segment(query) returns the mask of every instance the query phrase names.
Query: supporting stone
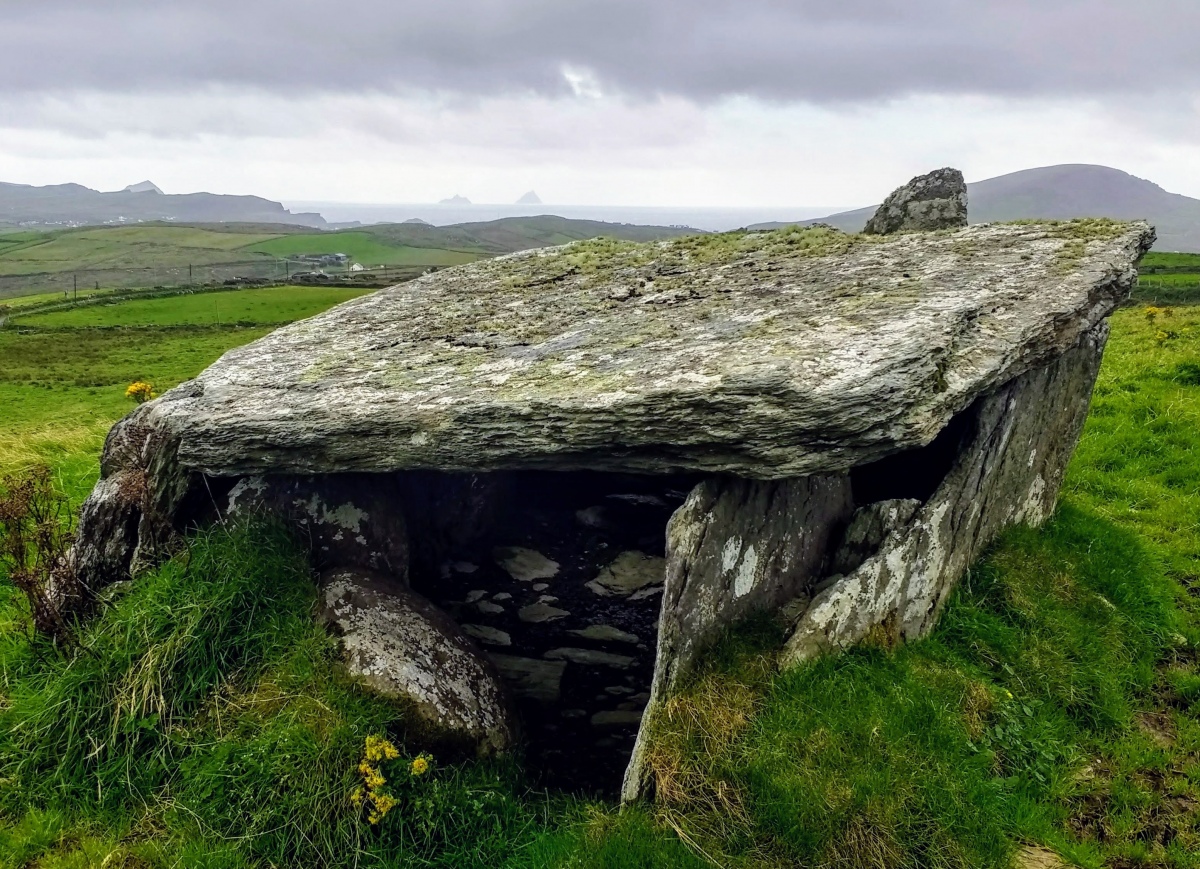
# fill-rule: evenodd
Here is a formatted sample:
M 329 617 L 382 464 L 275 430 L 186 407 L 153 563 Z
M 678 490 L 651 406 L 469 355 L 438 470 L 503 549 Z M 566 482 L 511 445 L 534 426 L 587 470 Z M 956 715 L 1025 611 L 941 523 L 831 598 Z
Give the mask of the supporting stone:
M 1015 523 L 1041 524 L 1052 512 L 1067 464 L 1081 433 L 1109 329 L 1104 322 L 1083 337 L 1078 345 L 1050 364 L 1019 377 L 979 401 L 973 413 L 974 432 L 961 449 L 955 464 L 931 498 L 916 511 L 890 506 L 891 525 L 877 552 L 846 576 L 834 577 L 803 614 L 786 648 L 785 661 L 794 665 L 826 650 L 848 646 L 882 627 L 896 640 L 909 640 L 928 634 L 955 582 L 1002 529 Z
M 666 583 L 660 621 L 655 671 L 645 723 L 694 668 L 700 654 L 727 628 L 757 611 L 774 611 L 800 595 L 805 595 L 826 564 L 833 539 L 854 511 L 849 475 L 816 475 L 808 478 L 770 482 L 715 477 L 698 485 L 668 525 Z M 625 778 L 622 797 L 629 800 L 646 793 L 650 785 L 643 761 L 648 727 L 643 723 Z
M 293 527 L 307 543 L 318 570 L 343 565 L 381 572 L 401 581 L 408 580 L 409 551 L 404 508 L 400 487 L 394 475 L 369 474 L 332 474 L 320 476 L 271 475 L 245 477 L 228 492 L 225 515 L 266 514 L 285 521 Z

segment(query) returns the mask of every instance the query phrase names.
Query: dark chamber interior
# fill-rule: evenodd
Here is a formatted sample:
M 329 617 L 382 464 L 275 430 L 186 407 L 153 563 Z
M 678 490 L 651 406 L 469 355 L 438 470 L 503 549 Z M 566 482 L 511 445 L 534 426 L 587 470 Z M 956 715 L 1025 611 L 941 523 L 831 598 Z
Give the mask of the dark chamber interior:
M 929 445 L 894 454 L 877 461 L 851 469 L 851 476 L 854 504 L 859 507 L 881 501 L 897 499 L 913 499 L 923 503 L 929 500 L 952 469 L 964 446 L 975 433 L 977 419 L 976 406 L 971 407 L 953 417 Z
M 682 476 L 646 476 L 585 472 L 505 472 L 482 475 L 419 473 L 410 480 L 408 503 L 412 587 L 448 611 L 495 661 L 515 697 L 524 732 L 527 764 L 545 786 L 612 795 L 617 790 L 630 755 L 651 682 L 660 613 L 666 524 L 697 480 Z

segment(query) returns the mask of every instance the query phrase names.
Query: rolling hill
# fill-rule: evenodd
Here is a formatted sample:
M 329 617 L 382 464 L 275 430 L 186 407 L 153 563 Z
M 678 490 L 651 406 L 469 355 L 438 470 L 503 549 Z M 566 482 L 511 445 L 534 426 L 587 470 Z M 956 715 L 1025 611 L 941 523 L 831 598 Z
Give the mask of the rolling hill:
M 438 227 L 420 223 L 384 224 L 339 231 L 321 231 L 272 223 L 190 223 L 166 222 L 0 233 L 0 299 L 85 287 L 122 288 L 216 282 L 241 278 L 277 279 L 316 268 L 311 257 L 340 253 L 369 271 L 379 268 L 417 270 L 445 267 L 512 252 L 602 236 L 633 241 L 646 241 L 686 234 L 692 230 L 574 220 L 549 215 Z M 403 276 L 388 273 L 380 279 L 399 280 Z
M 1155 250 L 1200 252 L 1200 200 L 1168 192 L 1156 184 L 1116 169 L 1097 165 L 1066 164 L 1026 170 L 968 184 L 969 219 L 972 223 L 997 222 L 1031 218 L 1066 219 L 1081 217 L 1108 217 L 1116 219 L 1147 219 L 1157 227 L 1159 239 Z M 859 232 L 877 207 L 872 206 L 800 223 L 824 222 L 850 232 Z M 754 229 L 775 228 L 785 223 L 757 224 Z
M 325 219 L 316 213 L 292 213 L 280 203 L 256 196 L 239 196 L 199 193 L 176 195 L 163 194 L 151 182 L 143 182 L 115 192 L 102 192 L 77 184 L 65 184 L 40 187 L 0 182 L 0 224 L 35 226 L 60 225 L 76 226 L 151 221 L 223 222 L 248 222 L 303 225 L 318 228 L 325 226 Z

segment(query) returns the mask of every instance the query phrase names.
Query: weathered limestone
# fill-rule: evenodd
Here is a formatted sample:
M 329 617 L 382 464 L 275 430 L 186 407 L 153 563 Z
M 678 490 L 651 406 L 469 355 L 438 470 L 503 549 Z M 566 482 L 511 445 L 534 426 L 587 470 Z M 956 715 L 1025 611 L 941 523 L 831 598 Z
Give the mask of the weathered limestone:
M 435 468 L 458 471 L 525 469 L 726 473 L 771 480 L 842 470 L 927 442 L 974 399 L 1068 349 L 1125 295 L 1149 230 L 1145 225 L 982 225 L 943 235 L 849 236 L 822 229 L 689 238 L 647 245 L 595 242 L 524 253 L 444 271 L 358 299 L 231 352 L 194 380 L 135 410 L 113 433 L 121 441 L 132 428 L 161 433 L 164 472 L 238 478 L 260 473 L 317 474 Z M 625 302 L 610 298 L 617 284 L 637 289 Z M 106 476 L 121 468 L 116 456 L 106 453 Z
M 756 612 L 776 610 L 805 592 L 814 577 L 823 571 L 834 536 L 853 513 L 853 496 L 848 475 L 814 475 L 793 480 L 767 482 L 727 479 L 702 482 L 672 518 L 667 530 L 666 589 L 660 618 L 655 688 L 659 694 L 671 691 L 723 628 Z
M 508 750 L 515 742 L 517 729 L 507 692 L 492 663 L 481 653 L 448 616 L 425 599 L 387 578 L 359 570 L 335 569 L 321 575 L 321 616 L 339 635 L 345 661 L 351 674 L 382 694 L 409 702 L 420 718 L 441 735 L 472 744 L 481 756 Z
M 915 178 L 889 195 L 864 228 L 864 234 L 879 235 L 910 231 L 926 231 L 962 228 L 968 226 L 967 186 L 960 170 L 945 168 Z
M 185 527 L 249 498 L 310 535 L 316 564 L 383 569 L 434 600 L 462 626 L 428 631 L 425 651 L 475 649 L 467 634 L 481 642 L 541 744 L 553 746 L 546 763 L 566 769 L 590 752 L 624 751 L 651 738 L 655 714 L 725 628 L 759 610 L 790 614 L 797 625 L 783 656 L 796 662 L 880 631 L 901 640 L 927 633 L 957 578 L 1003 526 L 1048 516 L 1082 423 L 1112 310 L 1125 298 L 1154 233 L 1147 225 L 1092 222 L 975 226 L 955 231 L 848 236 L 826 228 L 703 236 L 647 245 L 593 241 L 451 269 L 363 298 L 234 351 L 191 382 L 136 410 L 112 431 L 102 463 L 103 479 L 88 502 L 73 560 L 90 589 L 124 577 L 166 553 Z M 889 231 L 959 221 L 956 179 L 943 175 L 912 186 L 880 219 Z M 511 733 L 476 709 L 457 723 L 499 749 Z M 650 792 L 654 778 L 636 749 L 624 783 L 627 798 Z M 410 632 L 398 613 L 428 612 L 378 600 L 379 618 Z M 493 698 L 500 682 L 479 676 L 482 696 Z
M 758 611 L 774 611 L 806 591 L 825 566 L 833 537 L 854 512 L 850 477 L 843 475 L 822 475 L 771 482 L 730 479 L 712 479 L 697 486 L 671 520 L 667 530 L 667 571 L 650 705 L 651 714 L 678 686 L 681 679 L 691 672 L 700 654 L 725 628 Z M 626 775 L 622 793 L 627 800 L 646 794 L 651 786 L 642 762 L 648 732 L 642 730 Z

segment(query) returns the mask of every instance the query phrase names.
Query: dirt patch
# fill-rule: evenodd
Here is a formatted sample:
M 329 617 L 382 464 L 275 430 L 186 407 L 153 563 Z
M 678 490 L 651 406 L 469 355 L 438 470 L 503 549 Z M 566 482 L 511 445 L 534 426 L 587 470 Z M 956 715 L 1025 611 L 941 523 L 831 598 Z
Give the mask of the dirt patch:
M 1018 851 L 1014 864 L 1019 869 L 1062 869 L 1068 865 L 1057 855 L 1052 851 L 1036 846 L 1024 846 Z
M 1174 726 L 1169 714 L 1158 712 L 1144 712 L 1138 714 L 1135 719 L 1136 725 L 1140 731 L 1151 739 L 1157 747 L 1165 749 L 1170 748 L 1175 744 L 1175 735 Z

